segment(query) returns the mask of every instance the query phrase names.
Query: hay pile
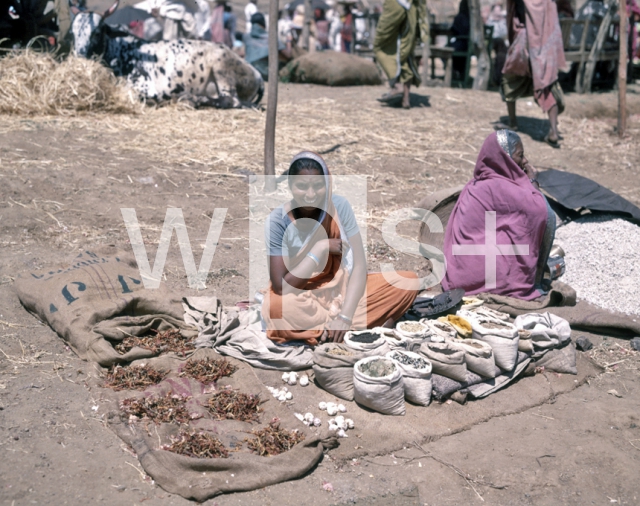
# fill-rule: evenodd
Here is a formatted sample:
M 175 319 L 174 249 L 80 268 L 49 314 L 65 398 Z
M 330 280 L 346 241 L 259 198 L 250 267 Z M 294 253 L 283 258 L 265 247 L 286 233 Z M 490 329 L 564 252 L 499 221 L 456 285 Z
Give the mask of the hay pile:
M 61 62 L 56 61 L 51 55 L 28 50 L 14 52 L 0 60 L 0 113 L 23 115 L 71 115 L 88 112 L 99 112 L 135 114 L 141 112 L 142 106 L 133 91 L 129 89 L 123 79 L 115 77 L 111 71 L 95 61 L 71 56 Z

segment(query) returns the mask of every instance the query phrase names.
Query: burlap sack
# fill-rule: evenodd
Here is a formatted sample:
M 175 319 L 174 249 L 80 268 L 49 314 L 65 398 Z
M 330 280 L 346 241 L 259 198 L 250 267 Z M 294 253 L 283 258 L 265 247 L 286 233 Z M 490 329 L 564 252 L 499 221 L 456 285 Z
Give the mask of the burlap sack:
M 357 361 L 369 356 L 383 356 L 391 350 L 387 344 L 370 351 L 361 351 L 353 349 L 344 344 L 327 343 L 316 347 L 314 351 L 314 362 L 313 369 L 316 383 L 326 391 L 342 399 L 350 401 L 354 399 L 353 374 L 353 367 Z
M 305 54 L 289 62 L 280 72 L 280 78 L 281 82 L 307 83 L 334 86 L 345 86 L 378 85 L 382 83 L 377 67 L 372 61 L 347 53 L 330 51 Z
M 432 387 L 432 366 L 431 362 L 419 354 L 408 351 L 395 350 L 387 353 L 386 358 L 394 360 L 402 372 L 403 377 L 404 391 L 405 399 L 411 403 L 423 406 L 427 406 L 430 404 Z M 397 360 L 397 354 L 402 354 L 414 359 L 420 359 L 426 362 L 426 366 L 422 369 L 418 369 L 410 365 L 401 362 Z
M 16 279 L 15 288 L 20 301 L 26 309 L 48 324 L 64 339 L 80 358 L 96 362 L 103 366 L 153 356 L 149 350 L 134 348 L 121 356 L 112 346 L 129 335 L 144 335 L 153 329 L 160 331 L 176 328 L 187 330 L 183 320 L 183 310 L 180 298 L 175 296 L 163 283 L 156 290 L 145 290 L 135 259 L 127 255 L 102 256 L 86 251 L 78 255 L 72 263 L 56 268 L 21 275 Z M 195 337 L 195 333 L 185 332 L 185 337 Z
M 216 384 L 206 387 L 192 379 L 179 376 L 185 360 L 172 355 L 132 363 L 134 366 L 143 361 L 157 369 L 170 371 L 168 377 L 159 384 L 148 388 L 143 392 L 104 392 L 110 400 L 107 416 L 109 427 L 135 451 L 145 472 L 163 489 L 200 502 L 219 494 L 257 489 L 303 476 L 316 465 L 322 456 L 323 449 L 337 446 L 337 439 L 326 430 L 309 428 L 298 422 L 287 407 L 275 400 L 257 378 L 250 366 L 234 359 L 227 359 L 239 369 L 230 376 L 220 379 Z M 127 397 L 164 395 L 169 394 L 188 397 L 187 407 L 193 418 L 187 428 L 215 435 L 230 451 L 228 458 L 192 458 L 163 449 L 180 430 L 176 424 L 164 423 L 157 425 L 143 421 L 132 422 L 117 409 L 121 400 Z M 228 387 L 248 394 L 259 395 L 263 400 L 258 424 L 231 420 L 214 420 L 206 409 L 207 401 L 215 392 Z M 265 457 L 251 453 L 244 442 L 244 438 L 252 438 L 250 431 L 262 428 L 274 418 L 279 418 L 281 428 L 288 430 L 296 429 L 305 434 L 305 440 L 297 444 L 290 450 L 277 456 Z M 212 349 L 201 349 L 194 352 L 193 359 L 220 358 Z
M 420 353 L 431 361 L 434 373 L 440 375 L 462 382 L 466 382 L 467 368 L 465 361 L 465 353 L 448 342 L 439 343 L 429 342 L 424 342 L 420 348 Z
M 405 415 L 404 389 L 403 376 L 401 371 L 396 362 L 379 357 L 373 356 L 362 359 L 356 363 L 353 370 L 354 378 L 354 400 L 361 405 L 383 414 L 394 415 Z M 374 360 L 386 360 L 394 365 L 394 371 L 387 376 L 377 377 L 372 377 L 362 372 L 360 366 Z

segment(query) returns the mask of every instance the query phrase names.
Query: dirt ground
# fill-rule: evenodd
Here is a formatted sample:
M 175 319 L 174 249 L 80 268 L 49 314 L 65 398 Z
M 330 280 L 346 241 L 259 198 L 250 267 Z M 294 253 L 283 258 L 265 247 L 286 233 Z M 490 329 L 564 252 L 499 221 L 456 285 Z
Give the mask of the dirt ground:
M 139 116 L 3 117 L 0 123 L 0 455 L 0 503 L 10 505 L 35 504 L 187 504 L 185 500 L 152 484 L 128 449 L 93 413 L 101 394 L 84 383 L 94 367 L 78 359 L 49 328 L 40 324 L 20 306 L 12 287 L 16 275 L 64 261 L 85 249 L 129 249 L 128 239 L 119 208 L 135 207 L 151 259 L 168 206 L 183 209 L 197 263 L 214 208 L 228 208 L 206 293 L 218 295 L 227 305 L 248 297 L 248 180 L 261 170 L 263 111 L 193 111 L 177 105 L 147 110 Z M 638 504 L 640 500 L 640 382 L 638 353 L 628 352 L 628 340 L 592 335 L 600 364 L 622 361 L 584 386 L 530 411 L 493 419 L 470 430 L 421 445 L 432 458 L 412 446 L 389 455 L 342 462 L 328 456 L 304 478 L 257 491 L 218 497 L 206 504 L 370 504 L 374 505 L 533 504 Z M 279 173 L 296 151 L 306 148 L 323 152 L 333 173 L 368 175 L 368 258 L 371 271 L 391 257 L 398 269 L 423 269 L 424 261 L 392 252 L 381 240 L 380 220 L 393 210 L 411 206 L 430 192 L 469 180 L 479 147 L 505 109 L 497 94 L 437 88 L 416 90 L 411 111 L 381 107 L 375 101 L 384 87 L 331 89 L 308 85 L 282 85 L 280 95 L 276 152 Z M 614 134 L 616 95 L 569 96 L 567 113 L 561 117 L 562 149 L 555 150 L 540 141 L 545 133 L 545 120 L 535 105 L 522 101 L 518 107 L 526 154 L 535 166 L 559 168 L 586 175 L 640 205 L 640 89 L 635 85 L 629 93 L 629 136 L 621 140 Z M 166 282 L 180 294 L 191 294 L 174 237 L 165 269 Z M 417 227 L 406 223 L 400 231 L 415 238 Z M 333 492 L 323 490 L 324 481 L 332 484 Z

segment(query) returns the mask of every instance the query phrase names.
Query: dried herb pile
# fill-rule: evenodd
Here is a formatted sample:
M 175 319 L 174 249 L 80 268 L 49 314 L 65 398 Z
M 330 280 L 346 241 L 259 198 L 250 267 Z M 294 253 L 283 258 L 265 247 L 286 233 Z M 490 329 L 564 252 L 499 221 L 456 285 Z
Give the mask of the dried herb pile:
M 191 418 L 186 407 L 186 398 L 173 396 L 169 392 L 167 395 L 158 397 L 130 398 L 124 399 L 121 403 L 120 408 L 124 413 L 135 416 L 139 418 L 147 418 L 157 424 L 162 423 L 170 423 L 175 422 L 181 424 L 185 424 L 189 422 Z
M 304 440 L 305 438 L 304 434 L 297 431 L 288 431 L 279 427 L 279 420 L 273 419 L 267 427 L 250 432 L 257 437 L 250 439 L 244 439 L 252 453 L 256 453 L 260 456 L 275 456 L 290 450 L 294 445 Z
M 192 431 L 181 431 L 173 441 L 171 445 L 165 445 L 162 449 L 186 456 L 197 458 L 228 458 L 229 452 L 218 438 L 206 433 L 200 433 Z
M 215 420 L 224 420 L 229 419 L 248 422 L 259 422 L 260 405 L 260 399 L 258 395 L 250 395 L 238 392 L 237 390 L 226 389 L 221 391 L 213 396 L 209 401 L 207 406 L 209 411 Z
M 141 366 L 128 366 L 124 367 L 117 365 L 109 369 L 105 382 L 105 386 L 116 391 L 127 390 L 144 390 L 146 387 L 157 384 L 164 379 L 167 373 L 161 372 L 147 365 Z
M 170 329 L 170 330 L 159 332 L 154 330 L 155 335 L 141 337 L 133 336 L 128 336 L 113 347 L 121 354 L 126 353 L 135 347 L 151 350 L 155 354 L 173 351 L 184 356 L 187 352 L 195 349 L 193 342 L 188 342 L 183 338 L 178 330 Z
M 192 378 L 206 385 L 213 383 L 223 377 L 232 375 L 238 368 L 223 358 L 221 359 L 213 359 L 191 360 L 187 361 L 180 375 Z
M 342 349 L 337 347 L 327 350 L 327 354 L 338 356 L 353 356 L 353 353 L 347 350 Z

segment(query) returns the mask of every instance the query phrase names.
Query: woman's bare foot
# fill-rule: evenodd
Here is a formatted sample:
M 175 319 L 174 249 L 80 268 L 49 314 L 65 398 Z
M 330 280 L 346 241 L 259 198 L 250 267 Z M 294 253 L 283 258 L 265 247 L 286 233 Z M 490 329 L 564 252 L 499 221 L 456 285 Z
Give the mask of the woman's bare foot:
M 405 110 L 410 108 L 410 84 L 406 83 L 403 86 L 403 95 L 402 106 Z

